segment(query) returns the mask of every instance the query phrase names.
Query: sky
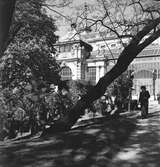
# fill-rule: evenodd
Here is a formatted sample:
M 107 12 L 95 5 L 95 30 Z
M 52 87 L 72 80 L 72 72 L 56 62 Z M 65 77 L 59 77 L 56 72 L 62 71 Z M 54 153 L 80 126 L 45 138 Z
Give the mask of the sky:
M 71 32 L 71 23 L 75 23 L 77 12 L 76 8 L 80 8 L 78 16 L 79 15 L 83 13 L 85 9 L 84 8 L 85 3 L 92 6 L 90 13 L 95 15 L 97 20 L 97 16 L 101 16 L 101 14 L 105 14 L 100 10 L 99 5 L 101 4 L 97 3 L 97 0 L 72 0 L 73 2 L 69 7 L 59 8 L 53 8 L 53 10 L 55 10 L 59 12 L 60 14 L 64 16 L 65 17 L 58 17 L 61 15 L 57 15 L 56 12 L 49 10 L 48 9 L 48 14 L 55 19 L 58 30 L 56 33 L 56 34 L 60 36 L 60 38 L 65 36 L 70 30 Z M 126 3 L 124 3 L 125 4 L 124 7 L 125 15 L 124 14 L 123 16 L 121 10 L 123 10 L 123 8 L 119 7 L 116 3 L 116 1 L 118 2 L 118 0 L 116 0 L 115 2 L 115 3 L 109 3 L 109 9 L 108 7 L 109 12 L 111 12 L 113 17 L 112 20 L 117 19 L 117 18 L 120 19 L 120 18 L 124 19 L 124 17 L 125 16 L 125 20 L 126 19 L 129 20 L 129 19 L 133 20 L 135 18 L 134 11 L 133 13 L 131 9 L 135 9 L 132 7 L 126 8 Z M 53 3 L 55 1 L 59 2 L 62 0 L 47 0 Z M 70 18 L 71 19 L 66 19 L 66 18 Z M 108 2 L 112 2 L 111 0 Z M 123 4 L 123 3 L 122 2 L 121 7 Z M 78 20 L 81 21 L 81 20 L 82 19 Z M 127 2 L 129 3 L 128 0 Z M 97 10 L 97 14 L 96 12 Z M 131 14 L 132 13 L 134 14 Z M 68 20 L 70 21 L 67 21 Z
M 61 18 L 57 18 L 58 14 L 57 16 L 56 13 L 50 10 L 47 10 L 49 15 L 53 17 L 54 18 L 56 18 L 56 24 L 58 28 L 58 31 L 55 33 L 60 36 L 60 37 L 66 35 L 67 32 L 71 30 L 70 23 L 72 23 L 63 18 L 59 19 Z M 94 4 L 95 2 L 95 0 L 73 0 L 73 3 L 71 4 L 72 8 L 70 8 L 66 7 L 61 9 L 53 8 L 62 14 L 66 16 L 68 16 L 72 17 L 74 14 L 72 13 L 76 13 L 75 7 L 79 7 L 84 5 L 85 3 L 90 4 Z

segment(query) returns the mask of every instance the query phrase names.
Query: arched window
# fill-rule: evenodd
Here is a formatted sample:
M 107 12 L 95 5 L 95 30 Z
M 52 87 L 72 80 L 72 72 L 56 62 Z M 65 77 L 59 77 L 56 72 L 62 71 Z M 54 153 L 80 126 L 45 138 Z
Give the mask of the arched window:
M 62 80 L 71 80 L 72 78 L 72 72 L 70 68 L 68 67 L 63 67 L 61 72 L 61 76 Z

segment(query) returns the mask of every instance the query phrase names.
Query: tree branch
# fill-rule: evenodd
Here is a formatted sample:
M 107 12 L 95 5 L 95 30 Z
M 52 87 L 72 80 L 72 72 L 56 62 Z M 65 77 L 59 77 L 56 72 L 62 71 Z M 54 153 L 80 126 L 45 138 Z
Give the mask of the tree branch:
M 147 25 L 140 31 L 138 32 L 134 38 L 135 39 L 131 42 L 134 42 L 135 45 L 138 45 L 140 41 L 141 41 L 144 36 L 145 36 L 150 32 L 157 26 L 160 24 L 160 17 L 152 21 Z
M 160 29 L 158 30 L 151 35 L 147 38 L 143 41 L 145 42 L 142 42 L 142 43 L 138 45 L 138 49 L 142 50 L 154 41 L 160 36 Z
M 48 6 L 45 7 L 47 8 L 53 12 L 54 12 L 60 16 L 66 19 L 67 21 L 72 22 L 72 20 L 66 16 L 56 10 L 55 10 Z
M 158 18 L 148 25 L 143 28 L 136 36 L 136 37 L 132 39 L 128 46 L 124 48 L 119 57 L 116 64 L 108 73 L 103 76 L 93 88 L 89 90 L 89 92 L 80 99 L 73 107 L 67 115 L 48 129 L 45 129 L 42 135 L 44 135 L 47 133 L 51 133 L 59 131 L 64 131 L 68 130 L 74 125 L 77 120 L 84 112 L 85 108 L 87 108 L 90 103 L 99 98 L 105 93 L 107 87 L 120 75 L 124 72 L 125 72 L 129 65 L 133 60 L 143 49 L 145 47 L 160 36 L 160 30 L 153 34 L 141 44 L 139 44 L 139 43 L 143 37 L 144 37 L 159 24 L 160 20 L 160 18 Z

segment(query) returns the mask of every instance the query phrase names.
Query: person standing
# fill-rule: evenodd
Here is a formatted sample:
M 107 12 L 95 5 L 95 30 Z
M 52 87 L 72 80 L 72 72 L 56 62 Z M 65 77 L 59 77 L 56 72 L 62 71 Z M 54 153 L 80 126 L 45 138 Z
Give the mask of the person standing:
M 148 114 L 148 110 L 149 100 L 150 96 L 149 91 L 147 91 L 145 86 L 141 86 L 141 90 L 139 98 L 139 102 L 141 106 L 141 112 L 142 118 L 145 118 Z

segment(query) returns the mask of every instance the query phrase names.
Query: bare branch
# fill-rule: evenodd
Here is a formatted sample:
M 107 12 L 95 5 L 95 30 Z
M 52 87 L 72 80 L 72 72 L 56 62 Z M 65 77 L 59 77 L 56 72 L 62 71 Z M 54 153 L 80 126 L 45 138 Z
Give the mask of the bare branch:
M 138 45 L 138 49 L 142 50 L 143 49 L 153 42 L 154 41 L 160 36 L 160 29 L 150 35 L 149 37 L 144 40 L 144 42 L 142 42 L 142 43 Z
M 151 24 L 146 25 L 142 30 L 138 32 L 134 38 L 133 42 L 134 42 L 135 45 L 139 44 L 143 37 L 145 36 L 157 26 L 160 24 L 160 17 L 156 19 L 151 22 L 149 23 Z
M 48 6 L 45 7 L 47 8 L 53 12 L 54 12 L 60 16 L 66 19 L 67 21 L 72 22 L 72 20 L 68 17 L 64 15 L 56 10 L 55 10 L 52 8 Z

